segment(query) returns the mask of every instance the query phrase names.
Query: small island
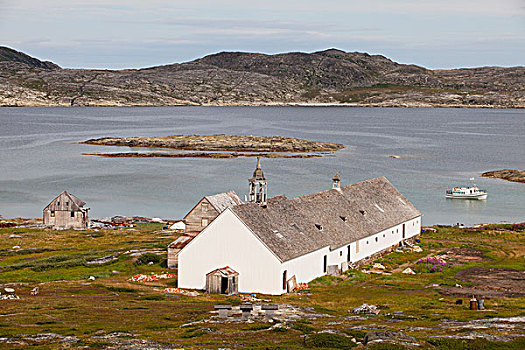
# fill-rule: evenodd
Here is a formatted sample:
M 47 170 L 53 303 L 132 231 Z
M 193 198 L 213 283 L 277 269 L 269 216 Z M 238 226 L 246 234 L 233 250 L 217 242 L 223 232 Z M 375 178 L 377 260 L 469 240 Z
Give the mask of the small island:
M 525 183 L 525 171 L 521 170 L 507 169 L 502 169 L 504 170 L 491 171 L 482 173 L 481 175 L 482 177 L 497 178 L 513 182 L 518 182 Z
M 132 152 L 110 153 L 83 153 L 87 155 L 92 155 L 106 157 L 138 157 L 203 158 L 229 158 L 246 157 L 285 158 L 303 158 L 320 157 L 331 154 L 345 147 L 344 145 L 336 143 L 313 141 L 290 137 L 274 136 L 241 136 L 221 134 L 215 135 L 176 135 L 161 137 L 107 137 L 87 140 L 80 144 L 107 146 L 142 147 L 153 148 L 164 148 L 183 151 L 199 151 L 197 152 Z

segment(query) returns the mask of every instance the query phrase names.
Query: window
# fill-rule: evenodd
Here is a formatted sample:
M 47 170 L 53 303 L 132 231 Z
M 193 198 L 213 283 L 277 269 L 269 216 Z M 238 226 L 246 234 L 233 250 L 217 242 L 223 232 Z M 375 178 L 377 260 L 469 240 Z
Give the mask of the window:
M 287 271 L 286 269 L 283 273 L 283 289 L 286 290 L 287 288 Z
M 375 241 L 378 242 L 378 237 L 375 237 Z
M 66 203 L 66 207 L 69 206 L 69 202 L 67 200 Z
M 51 211 L 51 215 L 50 213 L 51 217 L 55 217 L 55 211 L 53 211 L 55 210 Z
M 341 257 L 343 252 L 341 251 L 340 251 L 340 255 Z
M 208 224 L 209 223 L 207 218 L 202 218 L 201 222 L 201 226 L 204 227 L 206 227 Z
M 204 211 L 208 211 L 208 203 L 203 202 L 201 205 L 202 210 Z
M 75 216 L 75 212 L 73 211 L 71 211 L 70 215 L 73 219 Z
M 385 238 L 385 234 L 383 234 L 383 238 Z
M 369 241 L 367 239 L 366 244 L 369 244 Z
M 323 272 L 325 272 L 326 274 L 327 270 L 327 255 L 324 255 L 323 264 Z
M 60 206 L 60 201 L 58 201 L 57 204 L 57 206 Z

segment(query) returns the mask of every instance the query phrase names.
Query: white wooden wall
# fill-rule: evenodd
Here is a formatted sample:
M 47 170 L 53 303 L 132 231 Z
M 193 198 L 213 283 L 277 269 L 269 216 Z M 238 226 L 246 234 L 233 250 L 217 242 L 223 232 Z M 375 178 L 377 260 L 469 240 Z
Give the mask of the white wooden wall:
M 280 262 L 248 228 L 235 215 L 231 210 L 227 209 L 220 215 L 186 246 L 179 254 L 178 286 L 182 288 L 195 289 L 205 289 L 205 275 L 217 268 L 229 266 L 239 273 L 239 292 L 255 292 L 269 294 L 282 294 L 280 274 Z

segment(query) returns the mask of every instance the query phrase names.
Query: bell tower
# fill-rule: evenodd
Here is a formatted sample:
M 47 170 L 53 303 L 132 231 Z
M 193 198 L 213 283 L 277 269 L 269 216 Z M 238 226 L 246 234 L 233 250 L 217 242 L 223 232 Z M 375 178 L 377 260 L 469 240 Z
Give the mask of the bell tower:
M 340 184 L 341 178 L 339 174 L 337 173 L 333 176 L 332 181 L 332 189 L 335 189 L 340 190 Z
M 249 196 L 248 201 L 251 202 L 256 203 L 262 206 L 266 206 L 267 202 L 267 181 L 264 176 L 260 163 L 260 159 L 261 158 L 257 157 L 257 165 L 255 170 L 254 170 L 252 178 L 249 179 Z

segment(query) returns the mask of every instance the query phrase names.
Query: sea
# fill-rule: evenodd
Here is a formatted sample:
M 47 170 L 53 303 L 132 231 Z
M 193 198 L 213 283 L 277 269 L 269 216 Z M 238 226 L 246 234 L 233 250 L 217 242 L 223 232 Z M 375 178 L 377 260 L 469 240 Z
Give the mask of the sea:
M 290 198 L 329 189 L 333 174 L 340 173 L 344 185 L 384 175 L 423 213 L 423 225 L 446 224 L 512 223 L 525 221 L 525 184 L 480 177 L 481 172 L 502 169 L 525 169 L 525 110 L 502 109 L 308 107 L 127 107 L 9 108 L 0 108 L 0 214 L 5 218 L 41 218 L 43 208 L 62 191 L 66 190 L 84 200 L 90 208 L 90 217 L 96 218 L 125 215 L 181 219 L 203 196 L 233 190 L 243 197 L 248 192 L 248 183 L 256 164 L 255 158 L 214 159 L 168 158 L 102 158 L 82 153 L 141 151 L 134 148 L 85 145 L 78 143 L 88 139 L 109 136 L 164 136 L 176 134 L 223 134 L 271 136 L 275 135 L 341 143 L 347 147 L 331 155 L 320 158 L 284 159 L 262 159 L 262 168 L 267 179 L 269 196 L 284 194 Z M 486 201 L 445 199 L 445 192 L 449 187 L 474 184 L 489 192 Z

